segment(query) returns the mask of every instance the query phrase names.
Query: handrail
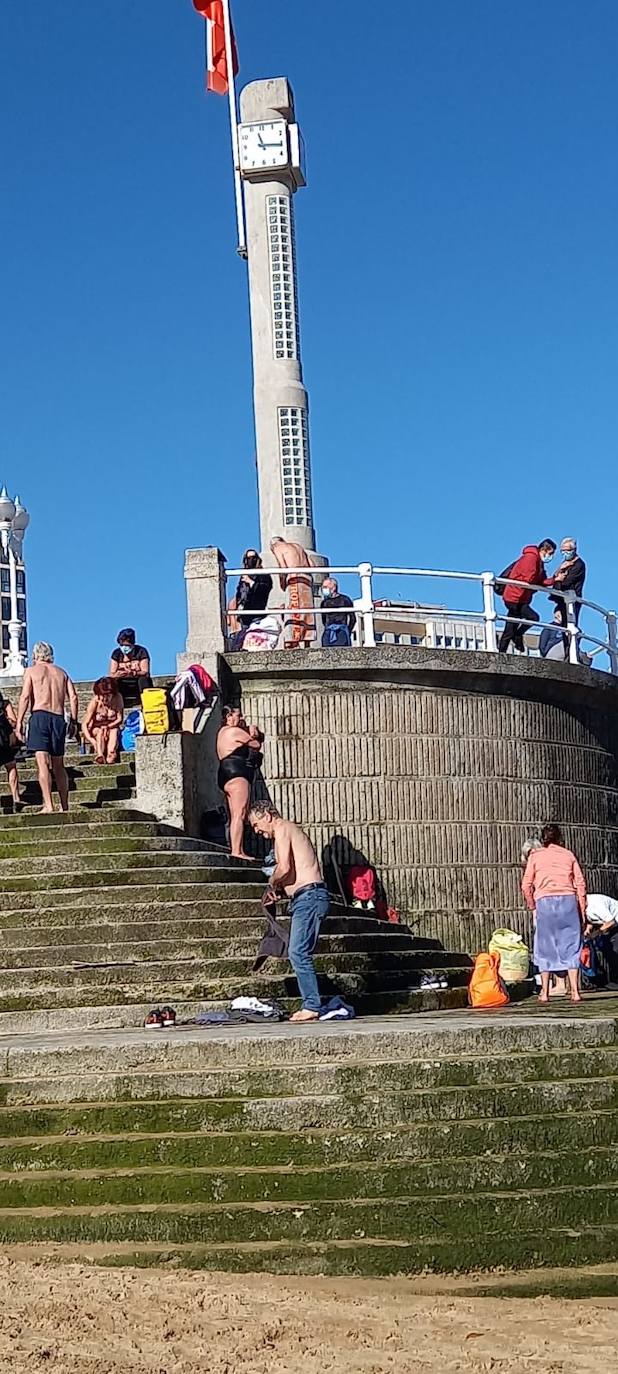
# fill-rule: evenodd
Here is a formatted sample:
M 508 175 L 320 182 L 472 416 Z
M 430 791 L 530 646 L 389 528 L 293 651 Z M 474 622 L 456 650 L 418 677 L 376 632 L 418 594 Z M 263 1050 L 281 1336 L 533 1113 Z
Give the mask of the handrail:
M 597 646 L 588 659 L 603 651 L 608 656 L 610 673 L 618 676 L 618 619 L 614 611 L 552 584 L 532 584 L 510 576 L 499 576 L 492 572 L 474 572 L 440 569 L 389 567 L 364 562 L 357 565 L 315 565 L 287 568 L 268 566 L 255 569 L 225 569 L 225 579 L 239 578 L 247 574 L 252 577 L 269 576 L 275 579 L 297 576 L 309 578 L 318 584 L 333 576 L 357 577 L 360 582 L 360 595 L 350 608 L 356 613 L 359 642 L 370 648 L 375 645 L 375 621 L 402 618 L 412 620 L 416 614 L 426 627 L 425 641 L 430 648 L 440 647 L 449 632 L 441 630 L 441 626 L 462 624 L 462 641 L 477 641 L 472 647 L 483 647 L 490 652 L 498 652 L 496 624 L 526 624 L 526 633 L 538 629 L 562 629 L 567 647 L 566 656 L 572 664 L 580 663 L 580 642 L 587 641 Z M 481 587 L 483 606 L 477 609 L 463 610 L 442 606 L 428 606 L 421 603 L 385 605 L 376 604 L 374 578 L 393 576 L 474 583 Z M 530 601 L 535 594 L 543 593 L 564 605 L 566 623 L 561 627 L 555 623 L 509 614 L 509 603 L 505 601 L 505 612 L 496 603 L 496 597 L 503 599 L 503 592 L 507 585 L 531 592 Z M 607 639 L 600 639 L 578 623 L 581 609 L 600 615 L 605 623 Z M 225 619 L 235 617 L 240 624 L 244 618 L 256 619 L 256 611 L 240 609 L 231 612 L 225 607 Z M 318 605 L 305 611 L 323 625 L 329 608 Z M 273 607 L 269 613 L 284 622 L 287 613 L 285 608 Z M 484 629 L 484 645 L 478 643 L 477 626 Z M 475 627 L 475 633 L 466 635 L 466 623 Z

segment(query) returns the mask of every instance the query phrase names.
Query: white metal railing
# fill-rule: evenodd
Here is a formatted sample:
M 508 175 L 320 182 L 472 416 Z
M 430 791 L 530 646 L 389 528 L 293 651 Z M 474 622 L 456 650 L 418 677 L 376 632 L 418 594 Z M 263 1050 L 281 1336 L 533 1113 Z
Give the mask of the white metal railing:
M 500 609 L 496 601 L 506 583 L 557 598 L 564 603 L 566 610 L 565 634 L 567 643 L 565 658 L 573 664 L 581 663 L 584 651 L 592 660 L 606 653 L 610 673 L 618 676 L 618 623 L 616 613 L 569 591 L 563 592 L 557 587 L 541 587 L 512 578 L 500 578 L 492 572 L 475 573 L 434 569 L 385 567 L 366 562 L 356 565 L 330 565 L 322 567 L 235 569 L 226 570 L 227 583 L 245 575 L 251 577 L 270 575 L 274 582 L 282 575 L 311 576 L 316 590 L 326 578 L 333 576 L 356 579 L 359 595 L 351 597 L 357 620 L 357 642 L 364 647 L 374 647 L 376 643 L 375 622 L 394 620 L 425 624 L 424 645 L 431 648 L 448 647 L 444 642 L 448 636 L 439 634 L 435 628 L 449 622 L 482 628 L 482 649 L 488 652 L 499 652 L 498 624 L 524 624 L 526 634 L 546 628 L 559 629 L 555 622 L 538 619 L 528 621 Z M 418 579 L 465 584 L 479 588 L 481 606 L 464 609 L 410 602 L 384 605 L 376 597 L 376 578 Z M 228 623 L 234 618 L 255 620 L 257 615 L 275 616 L 282 624 L 292 612 L 284 606 L 271 605 L 263 613 L 252 610 L 223 610 Z M 313 609 L 302 608 L 294 614 L 314 615 L 318 626 L 329 616 L 328 608 L 316 604 Z M 582 613 L 600 617 L 602 625 L 596 621 L 592 629 L 579 623 Z M 594 646 L 585 651 L 583 644 Z

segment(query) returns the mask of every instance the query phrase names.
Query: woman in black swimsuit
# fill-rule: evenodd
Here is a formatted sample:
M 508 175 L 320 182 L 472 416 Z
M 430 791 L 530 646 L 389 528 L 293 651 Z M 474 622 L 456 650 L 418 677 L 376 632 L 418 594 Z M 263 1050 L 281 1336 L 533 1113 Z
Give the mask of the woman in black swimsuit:
M 261 747 L 262 737 L 256 726 L 247 726 L 238 707 L 224 707 L 223 712 L 223 723 L 217 738 L 217 752 L 219 760 L 218 785 L 225 795 L 229 811 L 230 844 L 232 856 L 246 859 L 252 857 L 245 853 L 243 846 L 244 827 L 250 803 L 252 785 L 255 773 L 262 761 Z

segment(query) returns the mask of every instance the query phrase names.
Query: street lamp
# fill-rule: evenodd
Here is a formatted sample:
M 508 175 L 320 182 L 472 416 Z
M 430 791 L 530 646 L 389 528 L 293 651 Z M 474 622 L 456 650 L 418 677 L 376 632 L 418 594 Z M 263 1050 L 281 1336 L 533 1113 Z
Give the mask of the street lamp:
M 19 644 L 24 623 L 18 614 L 17 585 L 17 561 L 22 559 L 23 538 L 30 519 L 29 513 L 21 503 L 18 495 L 13 502 L 4 486 L 0 492 L 0 545 L 8 560 L 9 572 L 10 607 L 10 619 L 8 623 L 9 646 L 4 667 L 0 672 L 6 676 L 21 676 L 24 672 L 24 655 Z

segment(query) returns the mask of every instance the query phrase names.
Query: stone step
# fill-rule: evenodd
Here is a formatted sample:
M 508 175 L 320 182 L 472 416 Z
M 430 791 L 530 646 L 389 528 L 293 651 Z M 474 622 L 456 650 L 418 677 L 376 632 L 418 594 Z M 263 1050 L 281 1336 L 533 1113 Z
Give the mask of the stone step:
M 611 1264 L 618 1257 L 618 1226 L 589 1226 L 584 1223 L 570 1231 L 561 1226 L 509 1233 L 508 1224 L 484 1237 L 464 1235 L 454 1239 L 439 1235 L 410 1243 L 370 1239 L 276 1242 L 230 1242 L 226 1244 L 127 1242 L 98 1243 L 95 1248 L 84 1241 L 57 1245 L 49 1241 L 6 1249 L 7 1255 L 27 1256 L 39 1263 L 61 1257 L 86 1265 L 183 1268 L 208 1272 L 261 1273 L 323 1277 L 374 1277 L 462 1273 L 479 1270 L 503 1273 L 505 1290 L 509 1287 L 508 1271 L 536 1269 L 545 1266 L 559 1270 Z M 584 1286 L 583 1296 L 606 1296 L 602 1280 L 593 1279 Z M 563 1297 L 569 1276 L 563 1275 L 554 1288 L 556 1297 Z M 538 1281 L 540 1297 L 547 1291 L 544 1269 Z M 508 1296 L 521 1297 L 521 1291 L 516 1285 Z M 485 1296 L 493 1296 L 486 1287 Z
M 578 1109 L 583 1091 L 590 1111 L 618 1112 L 618 1080 L 614 1078 L 449 1087 L 390 1092 L 386 1097 L 377 1092 L 351 1097 L 315 1093 L 307 1097 L 207 1098 L 202 1091 L 209 1075 L 180 1070 L 176 1073 L 94 1073 L 48 1079 L 8 1079 L 3 1085 L 0 1125 L 2 1138 L 62 1134 L 74 1122 L 84 1134 L 147 1133 L 224 1130 L 232 1132 L 325 1130 L 384 1129 L 420 1123 L 552 1115 Z
M 208 902 L 164 903 L 118 910 L 114 906 L 89 909 L 54 909 L 35 912 L 24 926 L 24 912 L 3 912 L 0 919 L 0 951 L 16 950 L 27 951 L 53 944 L 59 946 L 76 943 L 93 945 L 102 941 L 118 941 L 122 943 L 185 939 L 193 941 L 248 939 L 254 945 L 266 928 L 261 902 Z M 387 939 L 396 947 L 407 947 L 426 956 L 437 967 L 452 957 L 433 942 L 419 940 L 406 928 L 348 915 L 344 908 L 339 914 L 336 907 L 322 926 L 322 934 Z
M 107 812 L 101 819 L 85 821 L 81 819 L 66 826 L 58 824 L 43 828 L 27 823 L 17 832 L 0 829 L 0 859 L 26 858 L 30 855 L 97 852 L 97 846 L 102 846 L 111 842 L 134 842 L 136 846 L 142 841 L 161 837 L 158 824 L 154 821 L 113 821 Z M 33 822 L 36 817 L 26 812 L 25 821 Z M 98 852 L 106 852 L 101 848 Z
M 172 866 L 169 860 L 165 866 L 154 864 L 132 868 L 123 866 L 91 869 L 84 872 L 66 872 L 3 877 L 2 882 L 3 893 L 10 894 L 11 907 L 23 905 L 16 898 L 28 899 L 35 906 L 37 896 L 44 896 L 47 905 L 52 904 L 51 899 L 61 893 L 70 893 L 70 901 L 74 901 L 78 893 L 87 893 L 91 902 L 97 888 L 111 888 L 124 893 L 129 889 L 150 890 L 173 896 L 188 888 L 195 894 L 195 888 L 200 885 L 218 888 L 228 888 L 232 884 L 253 887 L 253 893 L 264 893 L 265 878 L 260 882 L 252 876 L 261 871 L 238 867 L 215 868 L 209 865 Z
M 156 838 L 122 841 L 117 840 L 85 842 L 74 852 L 51 854 L 44 843 L 40 855 L 38 845 L 31 846 L 33 853 L 23 858 L 0 858 L 0 882 L 4 889 L 13 879 L 25 880 L 42 876 L 83 875 L 84 880 L 103 871 L 129 873 L 136 869 L 146 871 L 159 868 L 181 870 L 232 870 L 253 875 L 266 887 L 266 878 L 257 862 L 253 864 L 233 858 L 226 852 L 214 854 L 203 846 L 202 841 L 176 837 L 161 836 Z
M 121 803 L 127 806 L 135 797 L 135 788 L 116 788 L 118 789 L 83 788 L 79 790 L 70 789 L 69 803 L 73 800 L 80 809 L 88 809 Z M 42 802 L 41 794 L 33 788 L 29 793 L 25 793 L 21 815 L 27 820 L 31 819 L 39 815 Z M 0 816 L 13 816 L 13 804 L 10 796 L 0 797 Z M 58 810 L 50 815 L 61 814 L 57 794 L 53 793 L 53 800 Z
M 347 1164 L 312 1169 L 271 1167 L 266 1170 L 228 1167 L 183 1169 L 177 1166 L 167 1167 L 58 1173 L 0 1174 L 0 1213 L 20 1209 L 91 1209 L 101 1207 L 137 1208 L 186 1205 L 187 1197 L 196 1205 L 321 1204 L 329 1200 L 336 1204 L 361 1198 L 371 1200 L 394 1199 L 397 1206 L 401 1199 L 440 1200 L 451 1194 L 463 1200 L 470 1193 L 494 1197 L 498 1207 L 504 1195 L 530 1190 L 537 1196 L 540 1188 L 555 1193 L 566 1186 L 578 1189 L 618 1184 L 618 1164 L 615 1148 L 591 1148 L 584 1153 L 535 1154 L 524 1158 L 500 1157 L 466 1158 L 464 1169 L 461 1161 L 443 1160 L 417 1161 L 413 1172 L 408 1164 L 364 1164 L 360 1167 Z
M 66 930 L 71 942 L 60 944 L 26 944 L 22 947 L 6 950 L 0 936 L 0 971 L 15 970 L 66 968 L 72 965 L 115 963 L 194 961 L 202 965 L 212 960 L 217 968 L 221 960 L 243 961 L 244 967 L 253 963 L 264 928 L 256 921 L 248 939 L 233 932 L 225 936 L 210 934 L 206 919 L 193 937 L 181 934 L 175 937 L 140 939 L 136 932 L 129 931 L 124 942 L 109 940 L 102 944 L 102 931 L 94 932 L 96 940 L 75 944 L 75 931 Z M 465 955 L 451 956 L 442 952 L 429 956 L 428 952 L 414 950 L 411 936 L 391 936 L 387 933 L 373 935 L 348 933 L 330 934 L 327 929 L 321 934 L 318 950 L 320 956 L 335 955 L 342 959 L 347 954 L 362 953 L 369 957 L 388 957 L 390 961 L 404 959 L 407 970 L 448 969 L 451 964 L 466 967 Z M 25 941 L 29 932 L 21 931 Z
M 18 837 L 23 830 L 34 830 L 38 833 L 46 828 L 71 827 L 77 824 L 86 824 L 90 827 L 98 824 L 105 825 L 110 823 L 142 821 L 154 822 L 154 818 L 125 803 L 115 802 L 109 807 L 93 808 L 72 804 L 69 813 L 64 813 L 58 810 L 51 814 L 43 814 L 31 808 L 17 815 L 0 813 L 0 837 Z
M 119 777 L 135 777 L 135 764 L 127 760 L 118 764 L 110 765 L 96 765 L 93 756 L 77 756 L 66 759 L 66 769 L 69 779 L 83 777 L 88 777 L 94 780 L 102 779 L 107 783 L 111 779 Z M 28 782 L 38 782 L 38 771 L 34 760 L 29 758 L 26 762 L 16 759 L 20 779 Z
M 243 1204 L 170 1204 L 153 1207 L 76 1207 L 69 1209 L 51 1207 L 34 1212 L 16 1209 L 0 1211 L 0 1242 L 5 1243 L 52 1241 L 164 1243 L 236 1244 L 240 1235 L 246 1243 L 352 1241 L 359 1238 L 404 1243 L 425 1242 L 429 1232 L 444 1240 L 460 1241 L 462 1235 L 478 1243 L 493 1233 L 522 1235 L 539 1232 L 539 1212 L 542 1207 L 544 1228 L 580 1228 L 583 1216 L 587 1217 L 586 1228 L 615 1226 L 615 1188 L 612 1184 L 584 1188 L 545 1189 L 534 1192 L 477 1193 L 472 1199 L 464 1194 L 427 1198 L 430 1214 L 422 1198 L 389 1199 L 388 1208 L 372 1200 L 310 1202 L 300 1207 L 295 1203 Z
M 112 991 L 156 986 L 168 990 L 167 997 L 234 997 L 247 994 L 248 984 L 271 989 L 270 996 L 294 995 L 295 985 L 290 987 L 292 976 L 286 961 L 278 961 L 256 980 L 251 971 L 256 946 L 247 958 L 208 958 L 204 961 L 194 958 L 176 961 L 150 960 L 81 965 L 33 966 L 0 969 L 0 1003 L 4 1010 L 16 995 L 24 996 L 45 990 L 56 994 L 65 989 L 70 992 L 94 987 Z M 418 986 L 423 967 L 415 956 L 387 949 L 379 953 L 321 953 L 319 945 L 314 963 L 324 982 L 345 976 L 348 981 L 356 976 L 365 983 L 391 990 Z M 468 985 L 470 970 L 465 956 L 459 956 L 462 964 L 450 966 L 447 972 L 450 987 Z M 359 981 L 357 991 L 367 990 Z M 339 990 L 333 985 L 329 996 Z
M 597 1050 L 592 1075 L 585 1049 L 512 1055 L 507 1063 L 501 1055 L 448 1057 L 436 1065 L 419 1059 L 408 1062 L 366 1061 L 339 1063 L 323 1062 L 211 1068 L 209 1061 L 207 1028 L 198 1054 L 184 1054 L 183 1034 L 178 1035 L 169 1060 L 153 1056 L 156 1067 L 142 1055 L 139 1066 L 132 1063 L 119 1076 L 117 1059 L 110 1056 L 81 1056 L 78 1078 L 74 1062 L 45 1065 L 49 1072 L 42 1075 L 40 1057 L 25 1055 L 25 1063 L 14 1062 L 11 1075 L 0 1080 L 0 1100 L 4 1106 L 47 1104 L 79 1100 L 96 1101 L 182 1098 L 219 1101 L 336 1098 L 359 1100 L 387 1094 L 396 1098 L 415 1093 L 428 1094 L 431 1102 L 443 1093 L 445 1106 L 443 1118 L 436 1110 L 435 1120 L 448 1119 L 451 1099 L 456 1101 L 453 1120 L 468 1112 L 472 1118 L 476 1115 L 476 1105 L 497 1089 L 536 1085 L 541 1092 L 547 1087 L 551 1096 L 554 1084 L 581 1083 L 589 1076 L 602 1093 L 609 1090 L 611 1101 L 604 1110 L 618 1109 L 607 1081 L 618 1082 L 618 1048 Z
M 211 881 L 198 884 L 188 880 L 185 872 L 182 881 L 174 881 L 174 874 L 164 874 L 165 881 L 161 881 L 161 873 L 154 871 L 149 875 L 150 881 L 135 882 L 129 877 L 129 885 L 119 879 L 119 874 L 107 874 L 108 882 L 72 887 L 64 885 L 47 888 L 39 885 L 40 879 L 29 880 L 34 885 L 30 891 L 10 889 L 10 908 L 8 894 L 4 898 L 7 909 L 23 923 L 23 912 L 43 912 L 46 920 L 49 912 L 86 908 L 91 913 L 102 901 L 108 910 L 113 906 L 119 914 L 125 914 L 136 902 L 149 908 L 153 902 L 159 908 L 165 904 L 184 901 L 206 903 L 229 900 L 230 890 L 237 894 L 237 901 L 254 903 L 260 900 L 264 890 L 263 883 L 242 881 L 243 873 L 229 869 L 211 875 Z M 9 894 L 8 884 L 3 884 L 4 893 Z M 0 924 L 6 914 L 0 911 Z M 217 880 L 225 874 L 225 881 Z M 80 875 L 79 884 L 85 881 Z M 204 875 L 209 870 L 201 870 Z
M 5 1173 L 35 1172 L 38 1177 L 49 1171 L 157 1168 L 190 1169 L 200 1167 L 220 1171 L 236 1168 L 246 1171 L 249 1157 L 251 1170 L 278 1168 L 289 1171 L 369 1164 L 385 1172 L 394 1164 L 404 1163 L 412 1183 L 420 1163 L 440 1160 L 445 1167 L 454 1159 L 462 1190 L 466 1185 L 466 1171 L 460 1167 L 462 1159 L 512 1159 L 526 1164 L 544 1152 L 563 1158 L 565 1139 L 565 1121 L 553 1116 L 428 1123 L 391 1127 L 387 1130 L 332 1130 L 309 1129 L 303 1132 L 186 1132 L 155 1134 L 100 1133 L 86 1134 L 69 1126 L 56 1136 L 34 1135 L 27 1139 L 0 1140 L 0 1170 Z M 600 1111 L 595 1113 L 571 1111 L 568 1122 L 568 1143 L 572 1156 L 585 1162 L 589 1150 L 615 1148 L 618 1128 L 618 1113 Z M 53 1116 L 56 1126 L 66 1120 Z
M 119 983 L 116 987 L 49 988 L 21 993 L 5 994 L 1 999 L 0 1034 L 39 1034 L 51 1031 L 93 1029 L 142 1028 L 146 1016 L 153 1007 L 171 1003 L 177 1011 L 179 1023 L 193 1023 L 202 1012 L 227 1010 L 232 997 L 247 994 L 275 998 L 289 1015 L 300 1006 L 295 979 L 291 976 L 276 983 L 272 980 L 246 979 L 207 990 L 204 984 L 171 987 L 153 981 L 138 988 L 128 988 Z M 391 1016 L 431 1013 L 467 1007 L 467 981 L 446 990 L 422 991 L 395 985 L 385 975 L 375 980 L 357 975 L 339 974 L 336 980 L 336 990 L 346 1000 L 352 1002 L 358 1017 Z M 333 996 L 333 981 L 319 976 L 318 983 L 323 997 Z

